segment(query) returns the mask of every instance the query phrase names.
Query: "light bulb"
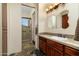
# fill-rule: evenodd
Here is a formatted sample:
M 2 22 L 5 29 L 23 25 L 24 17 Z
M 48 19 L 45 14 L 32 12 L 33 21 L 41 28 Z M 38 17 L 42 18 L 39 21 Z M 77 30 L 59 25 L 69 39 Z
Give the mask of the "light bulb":
M 49 9 L 52 9 L 53 7 L 54 6 L 49 6 Z
M 55 3 L 55 5 L 58 5 L 60 3 Z
M 50 10 L 48 9 L 47 7 L 46 11 Z

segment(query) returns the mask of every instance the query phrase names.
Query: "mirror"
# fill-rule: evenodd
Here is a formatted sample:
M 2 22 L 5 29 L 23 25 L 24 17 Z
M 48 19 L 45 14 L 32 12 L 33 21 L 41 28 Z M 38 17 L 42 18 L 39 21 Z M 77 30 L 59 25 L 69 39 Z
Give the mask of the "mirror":
M 48 27 L 52 28 L 56 28 L 57 26 L 57 17 L 55 15 L 51 15 L 50 17 L 49 15 L 48 22 Z
M 67 29 L 69 26 L 68 19 L 69 21 L 68 15 L 69 11 L 67 10 L 64 11 L 57 14 L 49 14 L 48 17 L 48 27 L 50 28 L 57 29 L 61 28 L 59 29 L 63 28 L 61 29 Z

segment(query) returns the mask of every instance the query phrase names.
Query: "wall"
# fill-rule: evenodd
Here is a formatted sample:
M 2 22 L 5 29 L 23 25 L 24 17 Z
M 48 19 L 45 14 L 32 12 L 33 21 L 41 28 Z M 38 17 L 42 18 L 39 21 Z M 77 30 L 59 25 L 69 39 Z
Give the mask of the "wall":
M 38 7 L 38 33 L 46 32 L 46 29 L 47 25 L 46 26 L 47 22 L 47 16 L 46 12 L 44 8 L 45 5 L 41 3 L 40 3 Z M 39 47 L 39 40 L 37 40 L 37 47 Z
M 13 3 L 15 4 L 9 3 L 7 5 L 7 20 L 8 24 L 7 22 L 8 30 L 8 41 L 7 39 L 8 48 L 7 46 L 8 55 L 14 53 L 21 52 L 22 48 L 22 44 L 21 33 L 22 35 L 21 30 L 21 26 L 20 22 L 21 16 L 21 5 L 19 4 Z
M 22 17 L 29 17 L 30 19 L 31 15 L 31 12 L 33 8 L 26 6 L 21 6 L 21 11 Z
M 2 4 L 0 2 L 0 55 L 2 55 Z
M 38 20 L 38 24 L 39 32 L 38 30 L 39 33 L 47 31 L 46 30 L 47 25 L 46 27 L 47 21 L 46 22 L 47 18 L 47 14 L 44 8 L 45 5 L 40 3 L 39 6 L 39 10 L 38 17 L 39 15 Z
M 22 17 L 26 17 L 30 18 L 31 17 L 30 14 L 24 13 L 22 13 Z
M 31 13 L 32 23 L 32 40 L 35 41 L 35 48 L 38 49 L 38 37 L 36 33 L 37 24 L 38 16 L 38 4 L 34 4 L 36 5 L 34 9 L 33 9 Z
M 67 4 L 63 7 L 60 6 L 57 10 L 55 10 L 49 14 L 48 15 L 48 16 L 52 14 L 55 15 L 59 15 L 62 11 L 67 10 L 69 10 L 69 15 L 68 13 L 69 19 L 68 23 L 69 21 L 69 27 L 67 29 L 63 29 L 59 26 L 59 22 L 57 25 L 58 25 L 58 28 L 54 29 L 55 28 L 49 28 L 47 25 L 47 31 L 45 32 L 57 33 L 66 34 L 70 34 L 74 35 L 75 34 L 75 30 L 77 22 L 77 21 L 79 14 L 79 4 L 78 4 L 72 3 L 74 4 Z M 60 21 L 60 18 L 58 16 L 58 21 Z M 48 18 L 48 20 L 49 20 L 49 19 Z

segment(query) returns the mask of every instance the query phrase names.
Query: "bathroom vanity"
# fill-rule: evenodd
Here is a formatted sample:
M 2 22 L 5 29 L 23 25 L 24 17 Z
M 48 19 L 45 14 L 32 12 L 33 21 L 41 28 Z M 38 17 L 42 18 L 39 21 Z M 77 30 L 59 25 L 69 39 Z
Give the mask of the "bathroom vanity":
M 45 55 L 50 56 L 79 56 L 79 42 L 77 42 L 73 40 L 70 39 L 70 40 L 66 38 L 63 38 L 52 36 L 52 39 L 51 36 L 47 35 L 39 35 L 39 47 L 40 51 L 42 51 Z M 58 40 L 58 38 L 59 38 L 59 39 Z

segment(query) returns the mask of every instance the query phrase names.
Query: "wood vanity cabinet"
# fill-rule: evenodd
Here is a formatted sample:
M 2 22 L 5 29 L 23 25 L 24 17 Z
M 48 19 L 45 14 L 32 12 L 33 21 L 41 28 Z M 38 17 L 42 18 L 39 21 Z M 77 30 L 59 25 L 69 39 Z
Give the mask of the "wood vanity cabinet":
M 47 47 L 46 49 L 47 46 L 46 39 L 42 37 L 39 37 L 39 49 L 45 54 L 47 54 Z
M 50 56 L 54 55 L 54 51 L 52 47 L 48 45 L 47 46 L 47 54 L 45 55 Z
M 47 39 L 42 37 L 39 37 L 39 49 L 48 56 L 79 56 L 79 50 L 77 50 L 68 46 L 61 44 L 52 40 Z
M 73 48 L 66 46 L 65 47 L 64 52 L 66 57 L 67 56 L 79 56 L 79 50 L 77 50 Z
M 47 51 L 47 55 L 54 56 L 62 56 L 63 54 L 63 45 L 60 44 L 51 40 L 47 40 L 47 49 L 48 47 Z M 50 51 L 50 52 L 49 53 L 49 51 Z
M 54 56 L 63 56 L 63 52 L 59 51 L 58 49 L 54 49 Z
M 39 37 L 39 49 L 48 56 L 62 56 L 63 54 L 63 45 L 60 44 L 51 40 L 41 37 Z

